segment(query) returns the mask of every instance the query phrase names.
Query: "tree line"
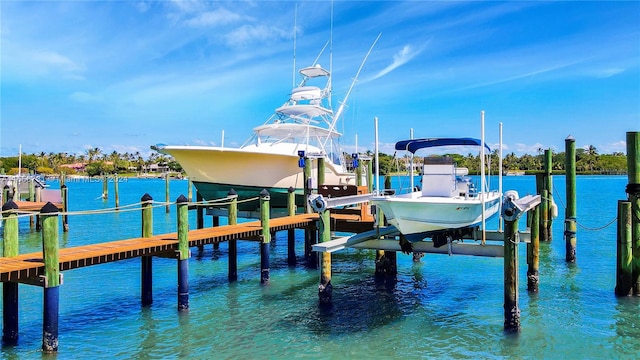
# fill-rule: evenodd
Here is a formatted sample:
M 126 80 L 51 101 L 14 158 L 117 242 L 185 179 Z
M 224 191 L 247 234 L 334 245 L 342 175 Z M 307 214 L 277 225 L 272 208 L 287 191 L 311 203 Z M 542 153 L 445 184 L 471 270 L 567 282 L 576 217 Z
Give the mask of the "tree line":
M 84 154 L 77 154 L 46 152 L 27 154 L 22 154 L 22 172 L 29 172 L 46 175 L 53 174 L 65 174 L 70 175 L 79 174 L 93 176 L 104 174 L 110 174 L 143 173 L 153 164 L 167 166 L 172 172 L 182 172 L 180 165 L 170 156 L 154 152 L 145 158 L 140 152 L 131 153 L 127 152 L 121 153 L 114 151 L 110 153 L 104 153 L 99 147 L 86 149 Z M 8 175 L 17 174 L 20 160 L 18 156 L 0 158 L 0 171 Z M 83 170 L 79 172 L 68 165 L 79 164 Z
M 595 146 L 576 149 L 576 172 L 582 174 L 625 174 L 627 170 L 627 159 L 625 154 L 621 152 L 615 152 L 611 154 L 599 154 Z M 514 171 L 524 171 L 526 175 L 544 171 L 544 150 L 539 147 L 537 155 L 526 154 L 519 156 L 512 152 L 505 155 L 502 162 L 503 172 Z M 410 165 L 409 156 L 396 157 L 385 154 L 380 154 L 380 173 L 384 175 L 399 172 L 406 172 Z M 470 153 L 466 155 L 454 154 L 445 154 L 452 157 L 458 167 L 467 167 L 471 174 L 478 174 L 480 170 L 480 155 Z M 552 152 L 552 171 L 564 173 L 565 169 L 565 152 Z M 498 174 L 499 153 L 495 149 L 488 157 L 491 163 L 491 173 Z M 414 157 L 414 167 L 416 162 L 421 163 L 423 157 Z
M 53 174 L 66 174 L 71 175 L 79 173 L 71 167 L 62 165 L 83 164 L 83 169 L 80 174 L 91 176 L 110 174 L 143 173 L 152 165 L 161 165 L 167 167 L 169 171 L 181 173 L 184 169 L 170 156 L 153 151 L 146 159 L 140 152 L 131 153 L 127 152 L 121 153 L 114 151 L 107 154 L 97 147 L 89 149 L 83 154 L 76 154 L 45 152 L 22 155 L 22 172 L 29 172 L 46 175 Z M 576 149 L 576 172 L 583 174 L 624 174 L 627 170 L 626 154 L 619 152 L 615 152 L 611 154 L 599 154 L 595 146 Z M 525 171 L 525 173 L 535 173 L 543 170 L 544 162 L 543 149 L 539 148 L 537 155 L 526 154 L 519 156 L 512 152 L 503 157 L 503 172 L 512 171 Z M 399 157 L 381 153 L 379 155 L 380 173 L 384 175 L 401 172 L 406 172 L 409 166 L 409 159 L 406 154 Z M 480 173 L 480 159 L 478 154 L 470 153 L 466 155 L 450 154 L 457 166 L 468 168 L 470 173 L 475 174 Z M 18 156 L 0 158 L 0 172 L 11 175 L 18 172 L 19 160 Z M 565 152 L 554 152 L 552 155 L 553 171 L 565 171 Z M 499 155 L 495 149 L 489 156 L 491 163 L 491 172 L 497 175 Z M 414 163 L 421 163 L 421 157 L 415 157 Z M 371 157 L 375 154 L 367 150 L 366 155 Z M 345 153 L 345 158 L 350 160 L 350 155 Z

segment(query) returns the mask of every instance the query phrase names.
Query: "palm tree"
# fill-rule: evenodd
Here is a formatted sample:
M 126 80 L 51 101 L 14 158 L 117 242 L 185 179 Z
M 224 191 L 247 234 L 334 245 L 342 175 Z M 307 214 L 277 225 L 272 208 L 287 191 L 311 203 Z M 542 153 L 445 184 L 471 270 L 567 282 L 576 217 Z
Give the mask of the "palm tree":
M 87 150 L 88 162 L 90 163 L 99 158 L 102 153 L 102 150 L 97 147 L 90 149 Z

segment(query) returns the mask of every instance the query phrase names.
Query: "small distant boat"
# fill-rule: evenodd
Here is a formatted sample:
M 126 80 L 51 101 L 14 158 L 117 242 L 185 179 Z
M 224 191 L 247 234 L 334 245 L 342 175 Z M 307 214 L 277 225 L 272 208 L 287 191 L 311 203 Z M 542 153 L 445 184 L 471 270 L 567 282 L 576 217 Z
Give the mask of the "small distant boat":
M 502 196 L 499 191 L 485 191 L 483 183 L 479 191 L 468 176 L 468 169 L 456 167 L 451 157 L 425 157 L 422 174 L 422 189 L 413 189 L 410 193 L 378 196 L 371 199 L 371 203 L 379 207 L 390 225 L 394 226 L 410 241 L 417 241 L 431 236 L 435 246 L 443 245 L 448 241 L 460 238 L 483 221 L 498 213 Z M 475 146 L 480 147 L 484 144 L 481 140 L 472 138 L 430 138 L 399 141 L 395 145 L 395 149 L 408 151 L 413 154 L 419 149 L 444 146 Z M 490 151 L 489 147 L 484 143 L 485 148 Z
M 521 176 L 525 175 L 525 171 L 521 170 L 510 170 L 505 173 L 506 176 Z
M 293 188 L 297 195 L 302 195 L 305 180 L 298 160 L 304 157 L 325 158 L 325 184 L 356 185 L 356 173 L 347 171 L 346 160 L 340 144 L 341 135 L 337 130 L 337 123 L 340 118 L 349 95 L 367 58 L 378 39 L 377 38 L 366 55 L 337 111 L 332 110 L 332 84 L 331 71 L 317 63 L 319 56 L 313 64 L 300 70 L 302 80 L 292 90 L 288 100 L 274 112 L 265 124 L 254 128 L 252 137 L 239 148 L 202 146 L 179 146 L 157 145 L 153 147 L 160 152 L 173 156 L 183 168 L 205 201 L 226 197 L 230 189 L 234 189 L 240 199 L 257 197 L 264 188 L 270 192 L 272 207 L 286 207 L 288 188 Z M 245 202 L 238 205 L 241 210 L 256 210 L 258 202 Z M 304 206 L 304 196 L 297 196 L 298 206 Z M 315 161 L 311 173 L 317 173 Z

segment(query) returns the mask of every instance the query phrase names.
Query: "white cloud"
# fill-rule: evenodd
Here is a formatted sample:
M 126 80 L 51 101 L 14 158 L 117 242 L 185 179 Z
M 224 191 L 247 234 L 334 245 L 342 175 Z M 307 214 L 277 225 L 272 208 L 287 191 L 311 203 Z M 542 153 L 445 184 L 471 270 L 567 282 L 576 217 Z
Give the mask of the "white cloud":
M 625 71 L 625 69 L 616 67 L 612 68 L 610 68 L 602 69 L 594 73 L 595 77 L 600 78 L 608 78 L 621 73 Z
M 392 63 L 369 79 L 367 80 L 374 80 L 386 75 L 397 68 L 405 64 L 411 60 L 416 56 L 421 53 L 423 49 L 415 49 L 410 45 L 405 45 L 400 51 L 393 55 L 393 59 Z
M 235 22 L 241 20 L 243 17 L 236 13 L 230 11 L 223 8 L 214 10 L 201 13 L 190 19 L 185 21 L 186 25 L 197 27 L 210 27 L 215 26 L 224 25 Z
M 272 39 L 285 38 L 289 38 L 289 31 L 273 26 L 267 26 L 261 25 L 257 26 L 249 25 L 244 25 L 226 35 L 226 41 L 231 46 L 243 46 L 253 42 L 268 42 Z
M 596 148 L 598 149 L 598 153 L 605 154 L 610 154 L 615 152 L 619 152 L 626 153 L 626 145 L 627 147 L 626 141 L 622 140 L 616 142 L 605 144 L 600 145 Z

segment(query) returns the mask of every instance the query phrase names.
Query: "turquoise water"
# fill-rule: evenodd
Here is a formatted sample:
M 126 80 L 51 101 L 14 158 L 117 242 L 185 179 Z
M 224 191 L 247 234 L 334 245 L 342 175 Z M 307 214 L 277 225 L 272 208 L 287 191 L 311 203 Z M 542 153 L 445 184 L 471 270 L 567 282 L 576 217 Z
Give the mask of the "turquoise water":
M 201 254 L 194 247 L 189 265 L 190 312 L 177 313 L 177 281 L 175 260 L 154 258 L 154 304 L 143 309 L 140 304 L 140 259 L 135 259 L 64 272 L 64 283 L 60 289 L 60 342 L 58 355 L 42 355 L 42 289 L 20 284 L 20 336 L 18 346 L 1 348 L 1 359 L 57 358 L 61 359 L 200 358 L 212 359 L 273 358 L 379 359 L 384 358 L 560 358 L 579 359 L 602 358 L 637 358 L 640 353 L 640 298 L 615 298 L 616 225 L 595 232 L 583 229 L 604 226 L 616 217 L 617 200 L 625 198 L 626 176 L 578 176 L 578 227 L 577 265 L 566 265 L 563 234 L 564 177 L 555 176 L 554 183 L 560 217 L 554 222 L 553 242 L 540 244 L 540 294 L 529 294 L 526 289 L 526 246 L 519 247 L 521 332 L 513 336 L 503 332 L 503 259 L 428 254 L 417 264 L 408 255 L 398 254 L 398 282 L 391 288 L 374 283 L 374 252 L 349 250 L 333 254 L 333 308 L 318 308 L 318 270 L 307 269 L 300 255 L 296 268 L 287 266 L 286 233 L 279 233 L 271 246 L 271 285 L 260 286 L 258 244 L 238 241 L 238 283 L 227 282 L 227 246 L 223 243 L 217 251 L 207 246 Z M 68 247 L 140 236 L 140 214 L 138 210 L 104 215 L 75 215 L 70 218 L 70 231 L 60 237 L 61 246 Z M 101 200 L 102 182 L 68 182 L 71 211 L 114 207 L 112 183 L 108 201 Z M 132 180 L 119 183 L 121 205 L 137 203 L 146 191 L 156 200 L 164 201 L 164 180 Z M 27 218 L 20 221 L 21 253 L 40 251 L 40 233 L 30 230 Z M 163 207 L 154 210 L 154 233 L 175 232 L 175 207 L 167 215 Z M 504 177 L 504 190 L 515 189 L 522 195 L 535 192 L 535 177 Z M 187 193 L 187 181 L 172 180 L 171 199 Z M 302 255 L 302 238 L 298 232 L 297 254 Z M 191 228 L 195 228 L 195 213 L 190 213 Z

